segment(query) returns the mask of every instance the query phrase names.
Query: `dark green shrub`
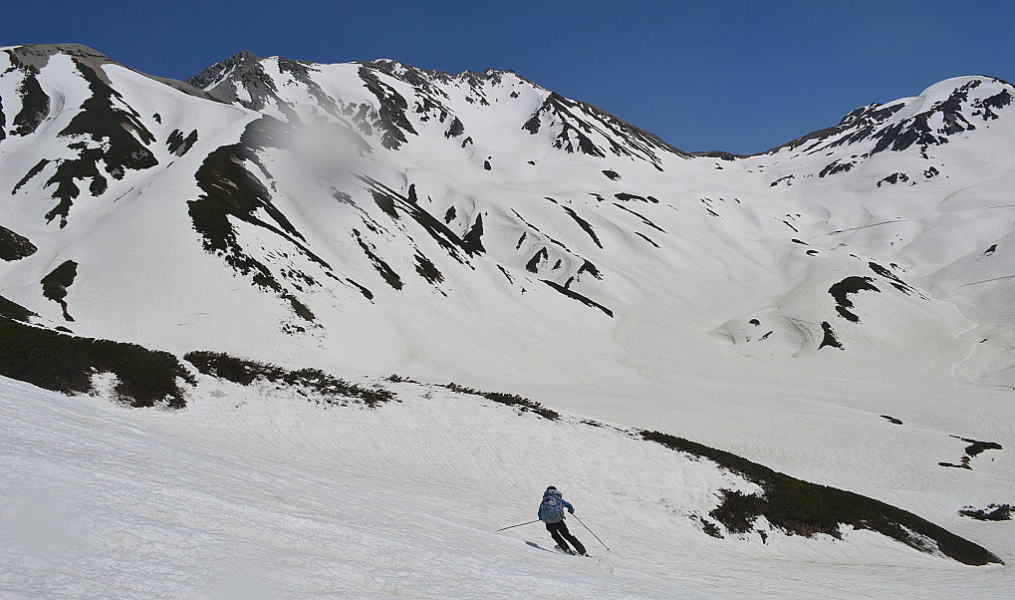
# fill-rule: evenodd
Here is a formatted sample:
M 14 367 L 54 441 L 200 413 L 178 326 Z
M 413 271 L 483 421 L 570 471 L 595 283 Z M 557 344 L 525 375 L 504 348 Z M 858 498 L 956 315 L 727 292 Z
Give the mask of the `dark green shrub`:
M 77 337 L 23 324 L 6 318 L 0 318 L 0 375 L 32 384 L 42 388 L 65 393 L 85 393 L 93 390 L 91 376 L 98 373 L 113 373 L 119 380 L 115 389 L 121 400 L 135 407 L 149 407 L 162 402 L 173 408 L 182 408 L 187 403 L 178 384 L 177 377 L 193 385 L 193 379 L 176 357 L 169 353 L 150 350 L 138 345 L 88 338 Z
M 268 363 L 238 358 L 226 354 L 206 351 L 194 351 L 186 354 L 184 358 L 198 369 L 201 373 L 247 386 L 257 380 L 263 380 L 273 383 L 306 388 L 327 397 L 357 398 L 371 407 L 394 399 L 393 392 L 380 388 L 368 388 L 336 378 L 320 370 L 307 368 L 293 371 Z
M 442 386 L 455 392 L 472 395 L 480 396 L 492 401 L 509 406 L 517 407 L 523 412 L 530 411 L 549 420 L 557 420 L 561 416 L 557 412 L 545 407 L 540 403 L 518 395 L 496 392 L 485 392 L 456 384 L 452 382 Z
M 709 515 L 724 525 L 728 532 L 740 534 L 750 531 L 757 518 L 763 511 L 764 500 L 753 494 L 744 494 L 738 491 L 725 489 L 721 491 L 722 503 L 711 511 Z M 703 519 L 701 523 L 708 523 Z
M 37 316 L 37 314 L 20 305 L 0 296 L 0 317 L 6 317 L 18 321 L 27 322 L 31 316 Z
M 0 225 L 0 259 L 7 261 L 15 261 L 32 255 L 37 251 L 37 247 L 31 243 L 29 239 L 22 236 L 11 230 Z
M 712 515 L 728 527 L 730 522 L 736 529 L 762 515 L 773 525 L 791 534 L 810 536 L 820 532 L 840 538 L 840 525 L 876 531 L 922 551 L 930 551 L 926 546 L 928 538 L 945 555 L 966 564 L 977 565 L 1003 562 L 998 557 L 984 548 L 952 533 L 914 514 L 860 494 L 799 480 L 733 454 L 681 438 L 655 431 L 644 430 L 639 433 L 643 439 L 655 442 L 673 450 L 708 459 L 758 485 L 765 491 L 763 496 L 740 497 L 735 493 L 726 492 L 724 500 Z
M 960 515 L 984 521 L 994 521 L 1011 520 L 1014 512 L 1015 514 L 1015 505 L 1003 504 L 991 504 L 982 509 L 975 509 L 974 507 L 968 506 L 959 511 Z

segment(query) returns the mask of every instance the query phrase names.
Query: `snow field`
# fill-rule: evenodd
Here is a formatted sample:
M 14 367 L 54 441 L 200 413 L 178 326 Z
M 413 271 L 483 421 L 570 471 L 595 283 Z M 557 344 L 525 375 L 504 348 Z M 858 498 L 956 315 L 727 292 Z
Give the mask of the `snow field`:
M 184 411 L 127 410 L 100 398 L 68 398 L 8 380 L 0 381 L 2 489 L 4 544 L 0 545 L 0 590 L 14 598 L 162 597 L 167 598 L 399 597 L 430 598 L 533 597 L 688 598 L 813 598 L 815 593 L 827 598 L 902 597 L 919 589 L 922 597 L 1004 598 L 998 587 L 1011 579 L 1007 568 L 972 568 L 915 551 L 871 532 L 848 532 L 843 542 L 770 535 L 769 539 L 715 540 L 698 531 L 686 513 L 716 505 L 713 489 L 750 486 L 702 461 L 622 435 L 611 428 L 545 420 L 475 398 L 405 384 L 393 385 L 402 401 L 371 410 L 350 406 L 324 408 L 264 387 L 251 391 L 205 378 Z M 532 519 L 543 487 L 556 484 L 613 551 L 607 553 L 574 519 L 568 525 L 595 557 L 589 560 L 544 552 L 524 542 L 553 547 L 539 523 L 495 534 L 495 528 Z

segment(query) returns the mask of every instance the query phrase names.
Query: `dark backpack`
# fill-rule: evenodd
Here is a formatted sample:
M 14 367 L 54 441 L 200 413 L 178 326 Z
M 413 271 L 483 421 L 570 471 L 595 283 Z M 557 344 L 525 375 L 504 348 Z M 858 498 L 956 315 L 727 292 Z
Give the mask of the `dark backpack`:
M 548 523 L 556 523 L 564 520 L 564 507 L 561 493 L 555 490 L 545 492 L 538 512 L 538 516 L 541 521 Z

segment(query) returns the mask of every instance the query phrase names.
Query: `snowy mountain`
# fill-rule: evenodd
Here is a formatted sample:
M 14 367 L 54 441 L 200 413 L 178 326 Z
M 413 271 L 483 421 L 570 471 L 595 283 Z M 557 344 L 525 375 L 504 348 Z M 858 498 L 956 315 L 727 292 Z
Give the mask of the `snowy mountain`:
M 849 598 L 858 574 L 828 566 L 849 561 L 873 570 L 867 585 L 920 589 L 914 580 L 891 581 L 893 564 L 951 574 L 926 594 L 998 597 L 1008 569 L 961 567 L 1010 561 L 1015 552 L 1008 522 L 976 521 L 959 510 L 1011 504 L 1015 348 L 1014 279 L 1015 110 L 1012 84 L 982 76 L 945 80 L 914 97 L 857 108 L 838 124 L 754 156 L 686 152 L 590 104 L 563 97 L 509 71 L 447 74 L 390 61 L 320 64 L 242 52 L 182 82 L 148 76 L 81 45 L 39 45 L 0 50 L 0 189 L 11 190 L 0 209 L 0 375 L 49 389 L 186 409 L 170 413 L 119 413 L 91 400 L 68 402 L 5 379 L 0 397 L 13 422 L 95 419 L 116 439 L 132 419 L 181 453 L 251 452 L 250 439 L 284 433 L 286 449 L 261 465 L 320 475 L 321 461 L 346 456 L 327 473 L 367 499 L 393 506 L 399 498 L 426 497 L 428 519 L 462 518 L 442 504 L 465 488 L 496 497 L 539 494 L 547 477 L 578 494 L 627 551 L 599 565 L 614 575 L 644 562 L 640 536 L 667 532 L 666 550 L 692 555 L 707 584 L 645 577 L 643 597 L 668 597 L 666 589 L 712 597 L 761 597 L 775 590 L 735 590 L 720 577 L 731 562 L 750 562 L 749 572 L 779 577 L 778 560 L 817 565 L 808 573 L 832 581 L 827 596 Z M 560 455 L 583 448 L 564 468 L 537 458 L 536 441 L 549 438 Z M 23 453 L 26 442 L 4 445 L 4 455 L 26 473 L 39 466 Z M 475 499 L 460 508 L 491 519 L 514 518 Z M 63 445 L 68 429 L 41 430 L 39 444 Z M 633 505 L 640 514 L 629 527 L 607 521 Z M 217 461 L 201 467 L 230 478 L 237 466 Z M 126 479 L 138 475 L 110 454 L 108 467 Z M 809 586 L 786 581 L 785 597 L 808 596 Z M 367 434 L 323 407 L 357 415 Z M 437 469 L 465 453 L 469 462 Z M 236 432 L 215 442 L 217 427 Z M 11 561 L 26 558 L 4 545 Z

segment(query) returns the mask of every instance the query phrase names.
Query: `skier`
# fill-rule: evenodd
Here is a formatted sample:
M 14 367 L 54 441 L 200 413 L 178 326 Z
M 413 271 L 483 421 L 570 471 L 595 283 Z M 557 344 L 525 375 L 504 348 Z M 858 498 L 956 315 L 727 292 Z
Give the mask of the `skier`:
M 564 521 L 564 507 L 573 515 L 575 511 L 573 505 L 562 499 L 562 494 L 553 486 L 549 486 L 544 493 L 543 498 L 538 510 L 538 519 L 544 522 L 547 529 L 556 543 L 558 550 L 573 554 L 566 541 L 570 541 L 578 555 L 587 556 L 585 547 L 569 531 Z

